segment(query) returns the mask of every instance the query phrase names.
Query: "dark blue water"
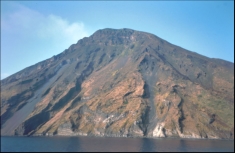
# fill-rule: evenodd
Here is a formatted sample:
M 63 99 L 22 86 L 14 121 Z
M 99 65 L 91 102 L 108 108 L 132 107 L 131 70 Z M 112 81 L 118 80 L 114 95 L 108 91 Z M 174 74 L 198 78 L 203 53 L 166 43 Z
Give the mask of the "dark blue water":
M 24 152 L 31 152 L 40 151 L 44 152 L 48 151 L 55 152 L 69 152 L 67 151 L 85 152 L 89 151 L 94 152 L 114 151 L 123 152 L 129 151 L 134 152 L 132 151 L 139 152 L 153 152 L 162 151 L 185 152 L 200 151 L 200 152 L 204 151 L 211 152 L 234 152 L 234 141 L 224 140 L 209 140 L 187 139 L 181 139 L 165 138 L 161 139 L 143 138 L 111 138 L 89 137 L 1 137 L 1 151 Z

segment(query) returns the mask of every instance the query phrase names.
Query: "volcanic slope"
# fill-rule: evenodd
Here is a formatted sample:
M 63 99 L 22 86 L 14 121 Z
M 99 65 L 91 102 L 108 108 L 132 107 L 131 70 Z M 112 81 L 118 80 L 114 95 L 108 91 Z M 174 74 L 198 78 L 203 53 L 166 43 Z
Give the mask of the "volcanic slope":
M 89 37 L 85 37 L 74 44 L 60 54 L 24 69 L 6 78 L 1 81 L 1 135 L 83 135 L 125 137 L 131 136 L 162 137 L 205 138 L 215 138 L 234 139 L 234 63 L 218 59 L 209 58 L 174 45 L 152 34 L 128 29 L 105 29 L 97 31 Z

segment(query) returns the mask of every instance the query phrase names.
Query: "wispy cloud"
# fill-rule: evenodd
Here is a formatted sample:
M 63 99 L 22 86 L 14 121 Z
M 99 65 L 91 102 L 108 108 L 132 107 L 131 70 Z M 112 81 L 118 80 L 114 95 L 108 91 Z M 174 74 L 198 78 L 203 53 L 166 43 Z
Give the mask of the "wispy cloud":
M 82 38 L 88 35 L 82 22 L 78 22 L 70 23 L 66 20 L 60 17 L 52 14 L 43 19 L 43 22 L 40 22 L 40 27 L 38 28 L 37 35 L 42 38 L 47 39 L 53 39 L 54 41 L 58 41 L 65 40 L 71 43 L 73 42 L 73 43 Z
M 6 2 L 6 1 L 2 3 L 1 2 L 3 10 L 1 10 L 1 68 L 3 72 L 8 72 L 10 75 L 24 68 L 51 57 L 55 55 L 60 53 L 66 49 L 72 44 L 76 43 L 80 39 L 89 35 L 87 31 L 84 23 L 79 21 L 73 22 L 60 16 L 53 14 L 44 14 L 35 10 L 29 8 L 16 2 Z M 1 74 L 2 78 L 6 77 L 7 73 Z
M 51 41 L 57 42 L 61 40 L 62 39 L 67 42 L 71 43 L 75 43 L 78 40 L 88 35 L 83 22 L 75 22 L 71 23 L 59 16 L 52 14 L 48 15 L 44 15 L 34 10 L 28 8 L 22 5 L 14 3 L 11 4 L 15 6 L 15 11 L 11 13 L 3 15 L 2 17 L 1 24 L 2 29 L 17 33 L 21 32 L 27 32 L 27 34 L 29 34 L 33 35 L 42 39 L 51 39 Z

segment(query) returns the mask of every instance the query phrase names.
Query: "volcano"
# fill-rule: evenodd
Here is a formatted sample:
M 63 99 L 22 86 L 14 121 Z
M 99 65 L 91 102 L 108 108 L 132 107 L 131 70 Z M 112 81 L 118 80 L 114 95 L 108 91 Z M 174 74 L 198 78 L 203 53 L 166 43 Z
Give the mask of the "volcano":
M 164 137 L 234 139 L 234 63 L 219 59 L 209 58 L 174 45 L 152 34 L 128 29 L 103 29 L 97 31 L 89 37 L 85 37 L 61 53 L 41 62 L 26 68 L 6 78 L 1 81 L 1 135 L 67 135 L 71 136 L 78 135 L 118 137 Z

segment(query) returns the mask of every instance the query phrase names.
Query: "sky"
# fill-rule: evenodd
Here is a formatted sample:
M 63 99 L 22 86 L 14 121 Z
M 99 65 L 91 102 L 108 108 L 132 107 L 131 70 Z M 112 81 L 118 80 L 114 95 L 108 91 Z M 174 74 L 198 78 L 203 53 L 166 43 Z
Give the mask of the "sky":
M 97 1 L 6 1 L 1 1 L 1 80 L 23 69 L 62 52 L 71 45 L 77 43 L 78 40 L 91 35 L 99 29 L 110 28 L 116 29 L 127 28 L 151 33 L 171 43 L 186 49 L 203 55 L 212 58 L 218 58 L 229 61 L 234 63 L 234 1 Z

